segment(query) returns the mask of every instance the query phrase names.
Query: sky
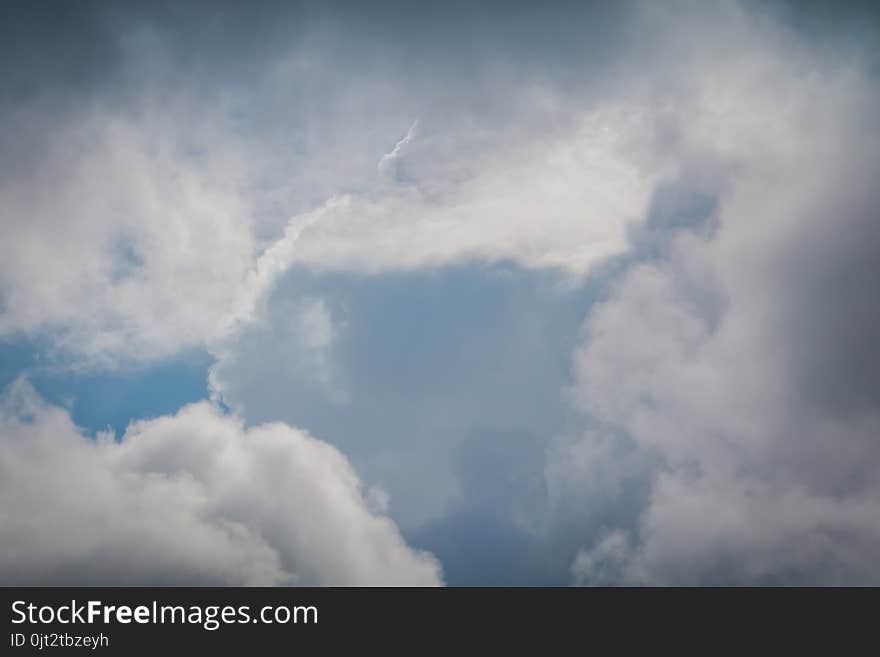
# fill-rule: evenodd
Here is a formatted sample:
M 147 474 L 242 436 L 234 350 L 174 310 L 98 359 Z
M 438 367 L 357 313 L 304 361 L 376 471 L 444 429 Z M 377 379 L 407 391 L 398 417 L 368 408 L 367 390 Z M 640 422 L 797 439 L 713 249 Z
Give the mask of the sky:
M 10 585 L 819 585 L 880 584 L 880 190 L 880 20 L 870 2 L 627 0 L 620 2 L 377 2 L 6 2 L 0 13 L 0 583 Z

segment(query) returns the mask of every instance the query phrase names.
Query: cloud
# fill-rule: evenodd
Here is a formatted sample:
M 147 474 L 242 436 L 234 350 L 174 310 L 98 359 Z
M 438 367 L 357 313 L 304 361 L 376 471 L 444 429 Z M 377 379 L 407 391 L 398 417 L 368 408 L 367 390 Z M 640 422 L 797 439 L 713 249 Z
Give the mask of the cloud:
M 269 422 L 280 420 L 311 429 L 346 452 L 366 480 L 387 483 L 392 495 L 351 493 L 345 508 L 389 510 L 405 529 L 425 527 L 454 554 L 463 536 L 487 546 L 528 543 L 460 560 L 461 573 L 504 553 L 492 582 L 527 556 L 537 561 L 519 572 L 571 574 L 578 583 L 827 583 L 877 581 L 868 555 L 877 551 L 878 322 L 877 127 L 876 21 L 859 12 L 720 1 L 668 3 L 563 3 L 540 8 L 446 3 L 416 15 L 388 6 L 338 9 L 213 6 L 207 21 L 200 7 L 89 5 L 78 20 L 44 21 L 22 10 L 3 23 L 0 151 L 0 336 L 43 340 L 67 367 L 112 368 L 128 360 L 157 362 L 192 346 L 210 351 L 212 393 L 236 411 L 227 417 L 205 402 L 133 428 L 121 445 L 87 443 L 59 410 L 39 404 L 41 423 L 8 420 L 18 435 L 56 420 L 74 458 L 101 474 L 73 486 L 104 485 L 116 502 L 70 501 L 101 518 L 135 509 L 162 529 L 158 498 L 180 497 L 162 551 L 123 519 L 112 547 L 73 543 L 124 574 L 122 553 L 152 544 L 164 582 L 176 579 L 161 564 L 200 581 L 287 581 L 318 556 L 265 513 L 247 523 L 235 505 L 208 513 L 231 493 L 210 471 L 233 442 L 248 463 L 261 460 L 265 434 L 302 435 Z M 566 278 L 568 296 L 522 282 L 523 298 L 486 283 L 488 272 Z M 592 303 L 572 365 L 570 393 L 584 421 L 572 428 L 559 400 L 575 326 Z M 157 478 L 127 456 L 174 435 Z M 239 494 L 260 509 L 274 509 L 261 481 Z M 190 541 L 218 550 L 203 574 Z M 205 446 L 179 477 L 169 472 L 190 447 Z M 507 476 L 531 482 L 511 495 Z M 327 539 L 337 548 L 339 526 L 329 523 Z M 7 456 L 22 460 L 30 453 L 16 445 Z M 530 484 L 543 468 L 546 486 Z
M 111 365 L 121 358 L 146 361 L 164 357 L 186 347 L 199 346 L 214 332 L 252 263 L 255 244 L 247 204 L 235 185 L 241 174 L 233 155 L 227 160 L 215 147 L 210 156 L 199 154 L 200 145 L 217 135 L 209 120 L 196 127 L 189 112 L 167 107 L 163 113 L 139 119 L 110 112 L 74 116 L 36 141 L 41 154 L 27 156 L 36 162 L 0 176 L 0 217 L 6 238 L 0 246 L 1 335 L 51 333 L 55 343 L 88 364 Z M 27 118 L 21 130 L 40 131 L 40 120 Z
M 410 126 L 405 136 L 397 142 L 392 150 L 381 157 L 378 163 L 377 168 L 380 174 L 394 176 L 396 172 L 390 171 L 406 146 L 415 138 L 418 125 L 418 118 Z
M 596 526 L 571 567 L 578 584 L 863 584 L 879 582 L 880 510 L 880 400 L 876 394 L 880 311 L 868 291 L 877 288 L 880 236 L 875 214 L 880 198 L 873 183 L 880 171 L 876 118 L 880 100 L 872 73 L 852 63 L 817 59 L 814 52 L 778 50 L 785 37 L 758 33 L 756 49 L 741 49 L 759 57 L 717 86 L 701 77 L 705 104 L 682 135 L 702 162 L 720 163 L 708 223 L 654 221 L 654 231 L 639 232 L 640 251 L 604 301 L 593 309 L 584 327 L 584 342 L 576 354 L 574 395 L 590 427 L 568 450 L 585 455 L 583 463 L 561 464 L 551 475 L 557 486 L 591 489 L 590 474 L 604 467 L 621 472 L 626 462 L 598 448 L 609 441 L 627 454 L 635 450 L 654 462 L 639 475 L 650 491 L 644 503 L 627 515 Z M 644 248 L 645 239 L 659 248 Z
M 322 221 L 303 234 L 298 245 L 298 262 L 319 270 L 375 272 L 440 266 L 474 260 L 516 262 L 530 268 L 559 268 L 579 277 L 626 247 L 626 226 L 644 213 L 657 172 L 642 167 L 635 155 L 627 152 L 632 142 L 643 138 L 637 115 L 625 106 L 582 111 L 572 132 L 563 135 L 486 144 L 488 151 L 474 153 L 463 147 L 471 135 L 427 135 L 409 148 L 416 163 L 407 168 L 406 182 L 394 187 L 349 197 L 326 213 Z M 394 154 L 396 164 L 407 163 L 405 154 Z
M 434 585 L 442 582 L 438 564 L 429 554 L 408 549 L 393 522 L 368 500 L 382 498 L 380 493 L 366 495 L 345 457 L 335 449 L 287 425 L 276 423 L 244 429 L 240 421 L 205 401 L 187 406 L 173 415 L 133 423 L 119 442 L 105 435 L 93 440 L 83 436 L 63 409 L 46 404 L 22 378 L 5 390 L 0 403 L 0 500 L 0 539 L 5 547 L 0 562 L 0 578 L 5 584 L 134 585 Z
M 404 176 L 380 188 L 366 187 L 326 206 L 299 236 L 291 263 L 327 275 L 368 273 L 378 287 L 389 270 L 416 280 L 422 271 L 470 261 L 514 261 L 522 267 L 559 269 L 599 291 L 574 362 L 573 394 L 588 426 L 578 441 L 559 436 L 546 461 L 547 499 L 528 499 L 528 533 L 510 523 L 492 476 L 483 490 L 462 486 L 461 473 L 451 471 L 449 453 L 476 428 L 447 419 L 484 415 L 505 383 L 472 374 L 466 398 L 436 394 L 446 368 L 429 362 L 406 385 L 398 407 L 393 395 L 377 396 L 395 373 L 389 362 L 422 363 L 399 335 L 429 334 L 401 317 L 424 311 L 416 301 L 371 320 L 384 307 L 358 310 L 394 339 L 391 351 L 359 341 L 361 352 L 388 359 L 372 370 L 357 362 L 344 365 L 372 372 L 351 402 L 321 416 L 322 403 L 300 393 L 301 369 L 274 373 L 272 367 L 298 351 L 275 329 L 285 314 L 267 312 L 261 325 L 219 357 L 213 383 L 227 402 L 258 418 L 296 416 L 329 426 L 326 434 L 364 470 L 394 488 L 391 507 L 406 527 L 452 554 L 489 522 L 460 511 L 492 500 L 496 533 L 508 547 L 523 539 L 525 549 L 491 550 L 492 555 L 512 554 L 509 569 L 555 573 L 553 559 L 564 560 L 579 583 L 853 583 L 876 577 L 865 558 L 875 546 L 874 493 L 865 487 L 877 460 L 869 436 L 876 433 L 876 304 L 866 296 L 876 280 L 877 235 L 870 208 L 877 206 L 869 182 L 877 172 L 873 122 L 877 101 L 873 76 L 861 58 L 833 57 L 786 28 L 731 3 L 719 3 L 675 17 L 648 4 L 633 20 L 631 38 L 640 70 L 618 61 L 619 80 L 599 99 L 528 83 L 510 95 L 529 107 L 498 129 L 474 119 L 469 125 L 421 120 L 418 137 L 394 157 Z M 496 430 L 527 431 L 541 448 L 559 425 L 530 426 L 510 399 Z M 298 292 L 290 281 L 305 274 L 295 268 L 278 280 L 271 303 Z M 510 317 L 509 326 L 529 325 L 536 313 L 560 311 L 532 304 Z M 352 425 L 367 426 L 379 407 L 387 430 L 346 436 Z M 528 363 L 544 338 L 531 336 L 509 363 Z M 431 462 L 431 477 L 413 486 L 410 471 Z M 560 120 L 554 129 L 529 129 L 536 116 Z M 451 404 L 433 428 L 432 404 Z M 487 322 L 480 335 L 511 333 Z M 507 379 L 529 376 L 514 367 Z M 545 385 L 565 385 L 563 374 Z M 496 457 L 490 467 L 506 472 Z
M 263 42 L 249 34 L 234 7 L 224 8 L 207 29 L 189 8 L 177 14 L 91 5 L 81 27 L 52 24 L 39 29 L 39 40 L 64 43 L 81 85 L 65 83 L 71 74 L 40 58 L 29 41 L 13 33 L 3 47 L 9 61 L 22 60 L 45 85 L 34 90 L 16 73 L 17 86 L 28 92 L 4 94 L 0 107 L 7 164 L 0 168 L 0 217 L 6 238 L 0 246 L 0 336 L 43 333 L 81 365 L 112 367 L 125 360 L 150 361 L 208 343 L 250 319 L 277 278 L 294 264 L 325 270 L 368 273 L 440 266 L 474 260 L 515 261 L 529 267 L 563 268 L 578 276 L 625 246 L 626 223 L 644 211 L 654 174 L 630 149 L 644 129 L 636 115 L 612 101 L 597 108 L 542 74 L 478 67 L 466 76 L 449 69 L 448 48 L 437 46 L 421 64 L 408 53 L 425 35 L 386 46 L 367 20 L 358 30 L 337 14 L 300 20 L 297 11 L 283 12 Z M 388 154 L 387 145 L 415 115 L 421 117 Z M 23 10 L 13 17 L 27 35 L 35 18 Z M 438 95 L 439 79 L 449 80 L 451 94 Z M 495 34 L 494 22 L 481 15 L 481 28 Z M 252 14 L 261 27 L 267 21 L 265 8 Z M 508 50 L 515 41 L 503 33 L 496 35 Z M 526 25 L 520 15 L 509 17 L 518 30 Z M 455 25 L 458 8 L 442 19 Z M 277 29 L 288 37 L 274 40 Z

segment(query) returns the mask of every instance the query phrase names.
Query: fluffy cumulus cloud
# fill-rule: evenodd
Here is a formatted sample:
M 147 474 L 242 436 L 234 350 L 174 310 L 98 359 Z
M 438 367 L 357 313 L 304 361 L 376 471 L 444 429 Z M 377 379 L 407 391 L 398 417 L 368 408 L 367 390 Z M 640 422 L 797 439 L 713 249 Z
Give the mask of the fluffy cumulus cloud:
M 738 584 L 743 583 L 863 583 L 880 581 L 876 555 L 880 547 L 880 405 L 876 394 L 880 313 L 872 292 L 880 282 L 876 260 L 880 245 L 875 179 L 880 171 L 876 80 L 870 72 L 839 61 L 828 67 L 795 52 L 766 50 L 750 69 L 746 85 L 727 88 L 719 105 L 730 120 L 714 122 L 715 133 L 703 142 L 705 157 L 723 157 L 731 168 L 704 231 L 685 226 L 666 230 L 666 247 L 636 262 L 615 285 L 608 299 L 593 310 L 585 326 L 585 341 L 576 354 L 574 394 L 593 428 L 562 451 L 575 458 L 555 471 L 560 488 L 569 490 L 601 466 L 615 468 L 615 458 L 597 446 L 616 441 L 624 452 L 641 451 L 655 464 L 643 469 L 651 491 L 636 514 L 605 525 L 579 553 L 571 568 L 580 583 Z M 689 136 L 700 136 L 699 123 Z
M 42 149 L 23 167 L 0 178 L 0 210 L 6 238 L 0 247 L 3 310 L 0 330 L 4 335 L 50 331 L 60 346 L 92 364 L 107 366 L 122 357 L 141 360 L 165 356 L 183 347 L 202 344 L 226 311 L 231 290 L 239 285 L 249 266 L 253 242 L 246 205 L 235 189 L 235 165 L 187 152 L 200 137 L 182 138 L 194 125 L 173 126 L 174 118 L 165 118 L 155 124 L 112 115 L 71 117 L 71 125 L 61 126 L 29 146 Z M 179 303 L 182 294 L 190 301 Z
M 393 522 L 382 513 L 382 492 L 365 491 L 342 453 L 300 431 L 280 423 L 249 428 L 206 402 L 185 406 L 177 414 L 133 423 L 117 443 L 110 434 L 88 439 L 71 421 L 66 410 L 44 403 L 25 380 L 18 380 L 0 401 L 0 497 L 2 501 L 0 539 L 5 547 L 0 562 L 0 578 L 5 584 L 264 585 L 435 585 L 441 582 L 440 568 L 432 556 L 407 548 Z

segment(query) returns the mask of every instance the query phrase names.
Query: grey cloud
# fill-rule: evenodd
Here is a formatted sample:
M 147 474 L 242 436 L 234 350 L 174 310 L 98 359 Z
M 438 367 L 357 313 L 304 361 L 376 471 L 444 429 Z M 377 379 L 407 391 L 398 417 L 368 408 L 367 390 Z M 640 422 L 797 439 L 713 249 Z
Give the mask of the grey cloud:
M 807 81 L 789 85 L 785 103 L 765 105 L 764 112 L 788 115 L 785 134 L 766 132 L 763 122 L 739 124 L 744 141 L 764 136 L 760 150 L 722 153 L 725 162 L 734 163 L 712 215 L 713 232 L 667 227 L 660 257 L 637 261 L 617 282 L 610 298 L 593 310 L 585 326 L 585 340 L 576 357 L 577 397 L 591 420 L 659 460 L 645 476 L 651 487 L 649 499 L 632 515 L 594 538 L 574 561 L 573 572 L 579 583 L 766 584 L 861 584 L 879 581 L 875 555 L 880 535 L 877 438 L 880 418 L 873 380 L 877 355 L 877 303 L 866 296 L 877 280 L 878 231 L 875 187 L 866 183 L 880 172 L 875 123 L 878 98 L 871 73 L 832 66 Z M 579 444 L 586 451 L 602 437 L 591 429 Z M 755 104 L 745 104 L 736 115 L 759 111 Z M 826 91 L 820 101 L 813 93 L 818 87 Z

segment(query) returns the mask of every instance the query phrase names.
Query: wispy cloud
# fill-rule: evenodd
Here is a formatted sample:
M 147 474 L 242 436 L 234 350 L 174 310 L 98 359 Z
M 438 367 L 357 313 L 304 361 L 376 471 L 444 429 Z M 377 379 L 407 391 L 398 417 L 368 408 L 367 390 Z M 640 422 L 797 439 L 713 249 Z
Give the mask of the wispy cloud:
M 415 138 L 419 122 L 417 118 L 410 126 L 405 136 L 397 142 L 392 150 L 381 157 L 377 165 L 378 171 L 384 175 L 393 175 L 392 169 L 406 146 Z

